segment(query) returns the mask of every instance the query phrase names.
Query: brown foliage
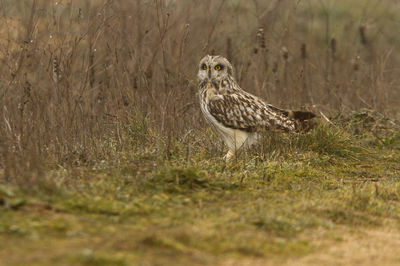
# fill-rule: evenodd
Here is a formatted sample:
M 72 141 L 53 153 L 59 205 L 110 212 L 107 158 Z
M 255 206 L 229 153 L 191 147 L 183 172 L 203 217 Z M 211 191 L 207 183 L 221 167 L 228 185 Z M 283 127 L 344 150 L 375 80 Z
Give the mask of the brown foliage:
M 0 98 L 1 166 L 9 170 L 24 166 L 29 172 L 33 164 L 43 164 L 43 160 L 63 165 L 82 164 L 107 157 L 106 140 L 112 139 L 117 148 L 123 144 L 124 126 L 140 117 L 150 122 L 152 132 L 173 139 L 183 136 L 188 130 L 204 126 L 197 103 L 196 73 L 199 59 L 209 52 L 227 56 L 236 69 L 236 77 L 243 88 L 283 108 L 299 108 L 304 105 L 313 106 L 328 113 L 345 112 L 363 107 L 372 108 L 389 115 L 396 116 L 399 110 L 395 99 L 400 99 L 398 75 L 400 52 L 399 44 L 378 23 L 369 27 L 354 24 L 350 17 L 335 36 L 330 31 L 330 23 L 334 22 L 326 9 L 322 15 L 296 1 L 262 1 L 184 0 L 88 1 L 2 1 L 0 44 Z M 319 19 L 313 24 L 308 19 L 315 15 Z M 12 176 L 19 175 L 14 170 L 5 172 Z M 321 1 L 311 1 L 315 7 Z

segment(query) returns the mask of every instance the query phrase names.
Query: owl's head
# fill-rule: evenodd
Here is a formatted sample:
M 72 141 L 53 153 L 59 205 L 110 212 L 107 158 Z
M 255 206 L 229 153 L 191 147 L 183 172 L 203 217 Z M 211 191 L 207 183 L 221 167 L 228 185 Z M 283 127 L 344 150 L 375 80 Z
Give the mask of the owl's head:
M 197 76 L 199 82 L 212 81 L 221 81 L 225 79 L 229 76 L 233 76 L 233 70 L 232 66 L 229 61 L 225 58 L 218 55 L 214 56 L 208 55 L 201 59 L 199 64 L 199 68 Z

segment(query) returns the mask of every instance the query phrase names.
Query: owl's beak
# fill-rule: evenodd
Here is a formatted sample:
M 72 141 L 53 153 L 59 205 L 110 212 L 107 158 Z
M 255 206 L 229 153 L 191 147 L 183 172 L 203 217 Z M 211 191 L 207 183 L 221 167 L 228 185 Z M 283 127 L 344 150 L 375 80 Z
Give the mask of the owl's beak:
M 208 69 L 208 78 L 211 79 L 211 71 L 212 70 Z

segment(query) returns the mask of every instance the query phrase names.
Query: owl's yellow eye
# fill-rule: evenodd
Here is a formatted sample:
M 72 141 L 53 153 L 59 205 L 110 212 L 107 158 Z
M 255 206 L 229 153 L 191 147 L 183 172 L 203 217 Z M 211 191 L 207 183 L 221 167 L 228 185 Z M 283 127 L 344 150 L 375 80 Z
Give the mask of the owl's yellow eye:
M 215 70 L 220 71 L 222 68 L 222 66 L 220 65 L 216 65 L 215 68 Z
M 207 67 L 204 63 L 202 66 L 203 71 L 204 70 L 208 69 L 207 68 Z

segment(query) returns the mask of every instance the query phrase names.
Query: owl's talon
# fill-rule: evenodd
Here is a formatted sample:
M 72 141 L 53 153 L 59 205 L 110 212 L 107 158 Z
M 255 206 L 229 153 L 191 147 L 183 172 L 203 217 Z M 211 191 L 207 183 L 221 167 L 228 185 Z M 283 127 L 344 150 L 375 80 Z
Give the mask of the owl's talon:
M 231 150 L 230 149 L 224 157 L 226 163 L 230 163 L 234 157 L 235 155 L 235 151 Z

